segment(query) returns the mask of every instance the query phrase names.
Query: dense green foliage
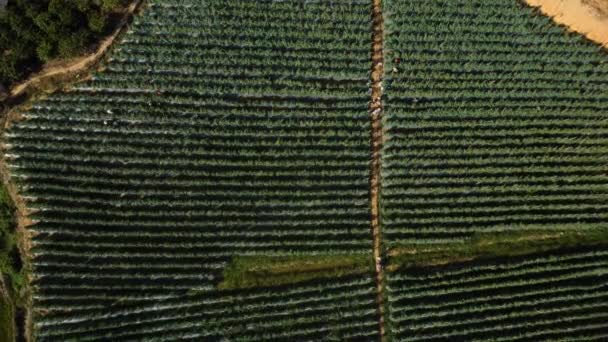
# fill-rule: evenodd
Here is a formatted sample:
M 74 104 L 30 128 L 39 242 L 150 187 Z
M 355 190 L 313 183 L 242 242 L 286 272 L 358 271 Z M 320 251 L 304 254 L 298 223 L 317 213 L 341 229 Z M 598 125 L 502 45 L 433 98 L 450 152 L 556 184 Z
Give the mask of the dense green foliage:
M 388 303 L 390 331 L 396 341 L 602 341 L 608 339 L 608 251 L 604 249 L 588 249 L 584 251 L 574 251 L 522 257 L 512 257 L 498 261 L 480 261 L 464 263 L 453 266 L 401 271 L 388 274 Z
M 15 217 L 14 215 L 15 209 L 11 199 L 4 186 L 0 185 L 0 272 L 5 278 L 6 285 L 11 292 L 9 296 L 16 300 L 24 285 L 24 278 L 20 253 L 17 244 L 17 237 Z
M 517 1 L 497 0 L 445 0 L 423 1 L 386 0 L 385 108 L 384 121 L 386 143 L 382 152 L 382 219 L 387 245 L 442 242 L 463 240 L 477 232 L 549 229 L 561 230 L 608 225 L 608 119 L 608 55 L 579 35 L 567 33 L 548 18 L 536 15 Z
M 97 337 L 105 333 L 84 319 L 92 310 L 114 316 L 141 302 L 153 308 L 162 298 L 178 298 L 191 294 L 214 297 L 224 269 L 235 256 L 293 256 L 364 255 L 371 259 L 369 200 L 369 44 L 371 21 L 369 3 L 360 1 L 241 1 L 153 0 L 124 36 L 102 73 L 66 92 L 36 103 L 8 133 L 11 154 L 16 157 L 10 166 L 25 195 L 37 199 L 29 204 L 40 211 L 31 217 L 39 222 L 32 228 L 39 234 L 34 237 L 35 312 L 48 311 L 46 315 L 35 318 L 35 329 L 40 339 L 66 340 L 80 330 Z M 309 310 L 325 312 L 324 293 L 311 293 Z M 377 325 L 364 323 L 343 334 L 377 334 Z M 195 330 L 199 323 L 177 316 L 174 325 Z M 258 325 L 281 315 L 263 310 L 257 314 Z M 135 313 L 121 333 L 130 333 L 139 319 Z M 152 322 L 140 332 L 143 339 L 158 328 Z M 360 276 L 366 289 L 374 289 L 370 274 Z M 241 323 L 235 320 L 221 328 L 227 331 Z M 355 316 L 355 312 L 343 311 L 331 315 Z M 168 335 L 179 336 L 184 332 L 167 330 Z M 335 295 L 345 297 L 348 293 L 336 290 Z M 373 295 L 365 300 L 373 304 Z
M 112 15 L 112 11 L 125 4 L 129 0 L 10 0 L 6 8 L 0 11 L 0 64 L 0 84 L 8 85 L 24 76 L 28 72 L 38 67 L 43 63 L 57 57 L 68 58 L 82 53 L 89 44 L 107 32 Z
M 14 322 L 15 308 L 14 304 L 10 298 L 8 294 L 0 293 L 0 341 L 13 342 L 15 339 L 15 331 Z
M 0 286 L 0 341 L 12 341 L 14 334 L 14 323 L 15 305 L 20 301 L 17 299 L 23 285 L 23 276 L 21 272 L 21 264 L 16 239 L 16 235 L 14 217 L 14 207 L 9 195 L 4 186 L 0 185 L 0 273 L 1 281 L 4 286 Z

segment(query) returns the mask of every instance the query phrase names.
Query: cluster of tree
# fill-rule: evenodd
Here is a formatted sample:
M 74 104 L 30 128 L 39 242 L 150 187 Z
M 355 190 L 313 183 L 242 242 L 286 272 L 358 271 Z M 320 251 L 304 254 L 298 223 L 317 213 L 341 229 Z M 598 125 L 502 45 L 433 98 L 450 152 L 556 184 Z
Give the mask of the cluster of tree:
M 7 6 L 0 10 L 0 83 L 7 86 L 51 59 L 59 57 L 64 58 L 72 57 L 81 53 L 97 39 L 107 33 L 115 10 L 126 4 L 129 0 L 9 0 Z

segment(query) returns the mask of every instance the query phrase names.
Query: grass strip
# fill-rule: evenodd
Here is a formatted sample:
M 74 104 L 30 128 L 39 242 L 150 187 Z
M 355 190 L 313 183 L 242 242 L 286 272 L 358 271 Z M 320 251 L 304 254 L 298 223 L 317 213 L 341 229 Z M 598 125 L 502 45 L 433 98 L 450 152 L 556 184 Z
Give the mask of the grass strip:
M 608 227 L 595 227 L 582 230 L 560 230 L 540 229 L 493 233 L 477 233 L 465 241 L 430 245 L 403 245 L 392 248 L 387 252 L 388 260 L 385 269 L 390 272 L 405 268 L 419 268 L 443 265 L 474 260 L 529 255 L 556 250 L 578 247 L 608 245 Z M 217 285 L 218 289 L 225 290 L 288 285 L 318 279 L 325 279 L 358 274 L 373 274 L 375 265 L 371 254 L 349 254 L 342 255 L 259 256 L 235 256 L 223 271 L 223 280 Z
M 388 251 L 389 262 L 386 268 L 389 272 L 404 268 L 415 268 L 442 265 L 473 260 L 527 255 L 562 249 L 587 246 L 608 245 L 608 227 L 595 227 L 582 230 L 527 230 L 499 233 L 477 233 L 467 240 L 459 242 L 430 245 L 405 245 L 395 247 Z
M 236 256 L 224 270 L 222 282 L 218 283 L 218 288 L 223 290 L 262 287 L 279 286 L 326 278 L 336 278 L 349 275 L 362 274 L 373 274 L 374 264 L 371 254 L 350 254 L 346 255 L 310 255 L 288 256 Z

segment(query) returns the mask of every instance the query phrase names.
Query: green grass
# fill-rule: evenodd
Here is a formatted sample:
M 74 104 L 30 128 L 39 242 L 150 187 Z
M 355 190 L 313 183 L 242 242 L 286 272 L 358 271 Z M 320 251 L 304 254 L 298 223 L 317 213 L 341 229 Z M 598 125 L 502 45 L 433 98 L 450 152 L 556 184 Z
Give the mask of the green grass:
M 478 233 L 463 242 L 445 243 L 433 245 L 405 245 L 397 246 L 389 251 L 390 262 L 387 268 L 390 272 L 401 268 L 434 266 L 471 260 L 527 255 L 549 251 L 584 246 L 608 245 L 608 227 L 596 227 L 593 228 L 575 231 L 571 230 L 552 230 L 544 229 L 498 233 Z
M 400 245 L 390 249 L 388 255 L 387 271 L 391 272 L 405 268 L 428 267 L 466 261 L 528 255 L 576 247 L 587 246 L 608 245 L 608 227 L 596 227 L 579 231 L 538 229 L 534 230 L 496 233 L 477 233 L 465 241 L 432 245 L 424 244 Z M 218 289 L 226 290 L 286 285 L 324 278 L 335 278 L 343 276 L 373 272 L 374 264 L 370 255 L 362 254 L 345 255 L 287 256 L 275 257 L 253 256 L 235 256 L 223 272 L 223 279 L 218 285 Z
M 234 257 L 229 265 L 224 269 L 222 282 L 217 287 L 222 290 L 287 285 L 307 281 L 325 278 L 336 278 L 349 275 L 360 274 L 370 274 L 375 269 L 371 254 L 353 254 L 351 255 L 325 255 L 268 257 L 260 256 L 240 256 Z

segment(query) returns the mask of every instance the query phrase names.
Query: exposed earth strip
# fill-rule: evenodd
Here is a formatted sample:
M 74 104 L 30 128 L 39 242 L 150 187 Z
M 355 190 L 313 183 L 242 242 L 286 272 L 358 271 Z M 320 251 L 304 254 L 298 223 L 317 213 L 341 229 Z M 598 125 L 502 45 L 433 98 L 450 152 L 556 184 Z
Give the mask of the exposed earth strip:
M 371 133 L 371 153 L 372 157 L 371 164 L 370 186 L 371 202 L 371 224 L 373 239 L 373 256 L 375 261 L 376 297 L 379 325 L 381 340 L 385 340 L 384 297 L 383 291 L 384 271 L 382 266 L 383 262 L 381 226 L 380 217 L 380 207 L 379 209 L 381 178 L 380 174 L 381 166 L 381 151 L 383 139 L 382 124 L 382 117 L 383 107 L 382 102 L 383 57 L 383 46 L 384 26 L 382 12 L 382 0 L 373 0 L 372 58 L 371 89 L 370 115 L 372 132 Z

